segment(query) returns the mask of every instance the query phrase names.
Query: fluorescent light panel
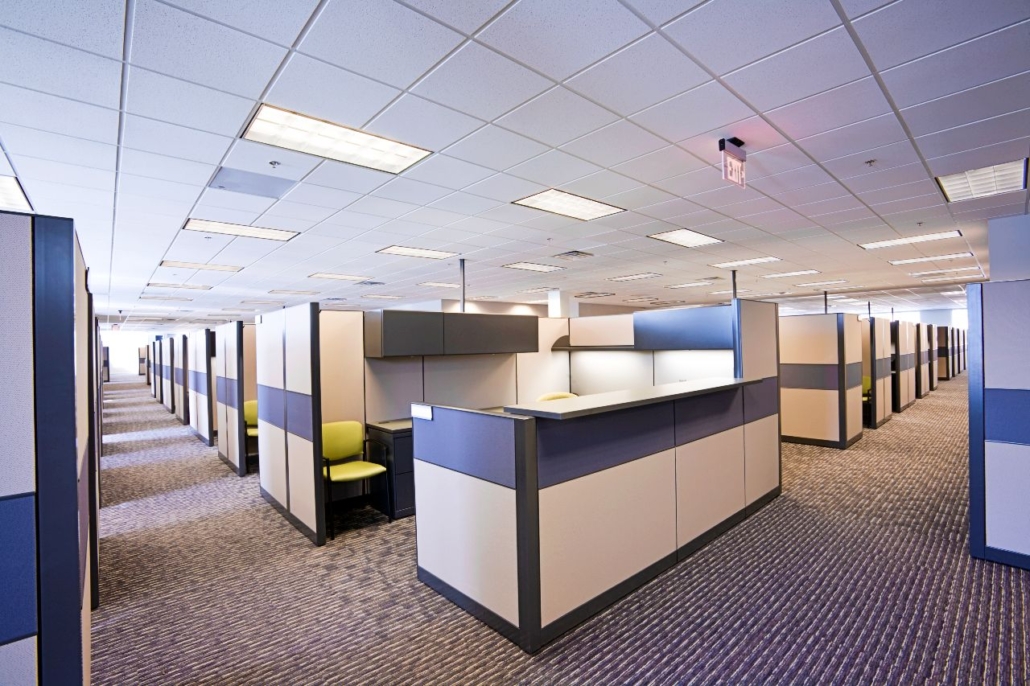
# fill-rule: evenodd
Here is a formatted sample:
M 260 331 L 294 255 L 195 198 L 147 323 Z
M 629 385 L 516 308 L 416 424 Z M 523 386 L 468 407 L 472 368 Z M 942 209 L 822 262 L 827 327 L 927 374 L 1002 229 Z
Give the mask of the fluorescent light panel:
M 587 221 L 623 212 L 624 209 L 555 189 L 550 189 L 516 201 L 512 204 L 521 205 L 564 216 Z
M 29 213 L 33 211 L 25 195 L 18 179 L 12 176 L 0 176 L 0 209 Z
M 667 286 L 666 288 L 671 289 L 677 289 L 699 287 L 712 285 L 712 281 L 698 281 L 694 282 L 691 282 L 674 285 Z
M 456 256 L 458 253 L 394 245 L 382 249 L 376 252 L 378 253 L 401 256 L 425 258 L 430 259 L 447 259 Z
M 241 304 L 264 305 L 281 305 L 285 304 L 285 301 L 259 300 L 245 300 L 240 302 Z
M 551 272 L 566 269 L 563 267 L 544 264 L 525 262 L 517 262 L 501 266 L 505 268 L 515 269 L 538 272 Z
M 188 289 L 195 290 L 210 290 L 213 288 L 207 285 L 187 284 L 178 284 L 154 282 L 149 282 L 146 287 L 157 288 Z
M 833 280 L 796 284 L 797 287 L 813 287 L 834 285 L 839 284 L 846 283 L 846 280 L 840 279 L 842 280 Z
M 952 231 L 942 232 L 881 241 L 863 244 L 859 246 L 867 250 L 871 250 L 934 241 L 962 237 L 962 233 L 956 229 Z
M 936 178 L 948 202 L 957 202 L 1003 194 L 1023 190 L 1027 188 L 1027 159 L 1021 159 L 1016 161 L 944 176 Z
M 970 258 L 974 255 L 970 252 L 952 253 L 951 254 L 907 259 L 889 261 L 890 264 L 896 266 L 919 263 L 951 260 L 955 259 Z
M 245 139 L 355 165 L 397 174 L 429 155 L 430 151 L 315 118 L 262 104 L 243 136 Z
M 530 294 L 547 292 L 553 290 L 558 290 L 553 287 L 537 287 L 539 288 L 534 288 L 526 290 L 520 291 L 521 293 Z
M 447 288 L 456 289 L 461 287 L 460 284 L 453 283 L 437 282 L 424 282 L 417 285 L 422 287 L 441 288 Z
M 142 295 L 138 298 L 141 300 L 151 300 L 174 301 L 190 302 L 193 300 L 191 298 L 171 296 L 157 295 Z
M 724 269 L 729 268 L 781 261 L 780 258 L 770 257 L 763 257 L 759 258 L 755 258 L 722 263 L 711 265 L 711 266 Z
M 772 279 L 775 278 L 785 278 L 798 276 L 820 274 L 818 270 L 811 269 L 809 270 L 803 270 L 797 271 L 762 275 L 762 278 Z
M 928 276 L 936 274 L 942 274 L 959 272 L 980 271 L 980 266 L 971 266 L 973 267 L 968 267 L 945 269 L 939 269 L 923 271 L 909 274 L 910 276 L 915 277 Z
M 607 278 L 608 281 L 619 282 L 632 281 L 660 277 L 661 274 L 650 272 L 643 273 L 640 273 L 616 277 Z
M 275 289 L 274 289 L 269 291 L 269 294 L 284 295 L 318 295 L 318 292 L 314 291 L 304 290 Z
M 296 236 L 298 232 L 243 225 L 191 218 L 187 220 L 182 230 L 228 235 L 286 242 Z
M 984 279 L 982 275 L 978 274 L 976 275 L 941 277 L 937 277 L 925 279 L 921 279 L 923 283 L 929 283 L 946 282 L 970 280 Z
M 732 289 L 728 290 L 722 290 L 708 293 L 711 295 L 716 295 L 731 294 L 733 293 Z M 752 292 L 748 289 L 742 289 L 738 288 L 737 293 L 749 293 Z
M 644 296 L 640 297 L 637 297 L 625 299 L 624 302 L 631 303 L 645 302 L 649 302 L 658 300 L 658 298 L 651 296 Z
M 367 299 L 375 299 L 392 300 L 401 299 L 401 296 L 391 295 L 371 294 L 362 296 Z
M 170 260 L 163 260 L 159 265 L 163 267 L 202 270 L 206 270 L 230 272 L 238 272 L 242 270 L 242 267 L 233 266 L 191 262 Z
M 371 277 L 340 274 L 321 272 L 310 274 L 309 278 L 331 279 L 336 280 L 340 280 L 352 282 L 360 282 L 369 280 Z
M 693 248 L 721 243 L 724 241 L 687 229 L 680 229 L 649 235 L 648 237 L 654 239 L 678 245 L 684 247 Z
M 615 295 L 614 293 L 606 292 L 585 292 L 574 295 L 578 299 L 589 299 L 596 298 L 609 297 Z

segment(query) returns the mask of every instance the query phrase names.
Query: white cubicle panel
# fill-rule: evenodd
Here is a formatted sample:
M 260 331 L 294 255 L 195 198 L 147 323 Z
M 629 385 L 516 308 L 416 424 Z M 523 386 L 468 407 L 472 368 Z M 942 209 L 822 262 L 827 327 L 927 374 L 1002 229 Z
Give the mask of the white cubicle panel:
M 495 354 L 491 355 L 460 355 L 428 356 L 424 358 L 424 402 L 448 406 L 474 408 L 491 408 L 514 404 L 516 400 L 516 354 Z
M 844 362 L 848 370 L 856 370 L 862 367 L 862 358 L 861 333 L 864 326 L 856 316 L 847 315 L 843 317 L 844 323 Z M 860 377 L 857 385 L 849 385 L 846 389 L 846 436 L 849 441 L 861 436 L 863 427 L 862 422 L 862 387 Z
M 170 411 L 174 413 L 175 401 L 174 385 L 173 384 L 174 364 L 173 364 L 176 352 L 176 348 L 174 340 L 171 334 L 163 337 L 160 342 L 161 346 L 162 370 L 162 383 L 161 396 L 163 405 Z
M 146 376 L 147 372 L 148 356 L 148 346 L 143 346 L 138 348 L 138 375 L 142 376 Z
M 188 339 L 186 335 L 177 334 L 173 336 L 175 353 L 173 360 L 173 390 L 175 398 L 174 403 L 174 413 L 177 419 L 184 424 L 189 424 L 188 381 L 187 375 L 188 371 L 188 360 L 189 356 Z
M 319 313 L 319 367 L 321 382 L 321 413 L 323 423 L 337 421 L 357 421 L 365 424 L 364 344 L 363 333 L 363 312 L 325 310 Z
M 916 398 L 916 357 L 915 324 L 910 322 L 898 321 L 892 323 L 892 341 L 894 345 L 893 382 L 893 408 L 895 412 L 902 412 L 913 404 Z
M 569 319 L 570 346 L 632 346 L 634 342 L 634 327 L 632 314 L 622 314 L 591 317 L 582 317 Z
M 539 323 L 539 351 L 535 353 L 518 353 L 516 357 L 518 402 L 533 401 L 547 393 L 570 391 L 570 364 L 568 351 L 552 351 L 553 345 L 561 338 L 569 335 L 569 318 L 540 318 Z
M 367 422 L 380 422 L 410 417 L 410 403 L 423 401 L 423 358 L 419 357 L 365 358 L 365 414 Z
M 283 340 L 285 321 L 284 311 L 276 311 L 259 316 L 256 328 L 256 376 L 258 395 L 258 442 L 260 487 L 266 498 L 270 498 L 283 507 L 288 507 L 288 488 L 286 454 L 286 436 L 283 407 L 281 401 L 285 389 L 283 375 L 284 355 Z
M 207 329 L 189 332 L 186 338 L 187 351 L 186 362 L 189 367 L 186 371 L 189 425 L 198 437 L 210 446 L 214 444 L 213 398 L 211 394 L 211 383 L 212 379 L 211 358 L 213 351 L 211 345 L 211 332 Z
M 588 395 L 613 391 L 649 387 L 654 385 L 654 354 L 650 351 L 620 350 L 616 351 L 600 350 L 581 350 L 570 353 L 571 391 L 578 395 Z M 574 319 L 569 323 L 576 323 Z
M 654 351 L 653 367 L 654 385 L 714 377 L 734 375 L 734 350 L 660 350 Z

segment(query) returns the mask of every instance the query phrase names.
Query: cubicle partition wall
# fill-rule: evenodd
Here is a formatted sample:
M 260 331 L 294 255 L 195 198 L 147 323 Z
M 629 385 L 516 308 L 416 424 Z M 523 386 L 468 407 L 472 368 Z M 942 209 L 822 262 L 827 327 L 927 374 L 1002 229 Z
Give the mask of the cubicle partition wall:
M 969 322 L 968 340 L 969 350 L 970 551 L 974 557 L 1030 570 L 1030 421 L 1030 367 L 1027 363 L 1026 341 L 1030 336 L 1030 279 L 972 284 L 967 287 Z
M 103 382 L 110 382 L 110 358 L 109 347 L 104 346 L 100 349 L 102 350 L 101 369 L 101 378 Z
M 160 343 L 162 370 L 162 375 L 160 399 L 165 407 L 174 414 L 175 410 L 176 395 L 173 382 L 174 366 L 176 355 L 176 348 L 174 336 L 166 335 L 161 338 Z
M 148 350 L 147 346 L 143 346 L 138 349 L 138 375 L 143 376 L 147 376 L 148 358 Z
M 779 330 L 782 428 L 784 441 L 844 449 L 861 439 L 863 427 L 862 374 L 863 365 L 861 325 L 856 315 L 836 313 L 785 317 L 780 320 Z
M 149 344 L 150 356 L 150 364 L 151 392 L 153 397 L 161 403 L 162 371 L 160 362 L 161 358 L 160 353 L 160 336 Z
M 184 424 L 190 424 L 189 390 L 189 380 L 188 376 L 190 351 L 188 337 L 182 334 L 173 335 L 175 352 L 172 362 L 172 385 L 174 397 L 174 403 L 173 412 L 178 420 Z
M 316 302 L 260 315 L 256 325 L 259 472 L 261 495 L 289 521 L 317 545 L 324 545 L 326 536 L 322 466 L 321 405 L 313 399 L 320 397 L 319 338 L 319 307 Z
M 72 220 L 0 212 L 0 345 L 4 362 L 4 393 L 0 394 L 0 433 L 5 443 L 0 455 L 0 652 L 0 681 L 6 684 L 82 684 L 90 681 L 90 627 L 93 602 L 96 540 L 95 459 L 92 430 L 97 415 L 91 388 L 101 355 L 95 344 L 85 266 Z
M 215 377 L 215 419 L 219 457 L 225 462 L 240 476 L 246 476 L 249 466 L 256 465 L 256 454 L 250 456 L 247 443 L 258 443 L 248 440 L 243 408 L 245 401 L 257 400 L 256 329 L 254 325 L 246 325 L 241 322 L 230 322 L 216 328 L 214 334 L 215 353 L 212 372 Z
M 964 329 L 959 329 L 960 337 L 960 372 L 966 371 L 968 364 L 968 332 Z
M 185 385 L 185 394 L 188 400 L 188 422 L 193 432 L 209 446 L 214 446 L 216 424 L 214 408 L 215 387 L 215 378 L 212 372 L 212 357 L 214 353 L 214 333 L 208 329 L 191 332 L 185 336 L 185 351 L 184 362 L 188 372 L 184 375 Z
M 926 340 L 926 344 L 930 359 L 928 372 L 929 388 L 931 392 L 937 389 L 939 380 L 938 375 L 939 360 L 938 359 L 937 336 L 937 326 L 930 324 L 924 324 Z
M 861 326 L 862 342 L 862 361 L 863 390 L 868 396 L 868 400 L 863 400 L 863 423 L 866 428 L 878 428 L 891 419 L 893 410 L 891 374 L 891 345 L 890 320 L 883 318 L 870 318 Z
M 917 400 L 927 397 L 932 389 L 930 381 L 932 372 L 931 345 L 933 340 L 932 325 L 917 323 L 915 327 L 916 362 L 915 383 L 915 396 Z
M 780 490 L 777 312 L 775 304 L 735 301 L 734 306 L 634 313 L 630 348 L 571 352 L 604 352 L 605 364 L 635 369 L 647 355 L 659 349 L 705 352 L 729 350 L 733 361 L 729 375 L 610 391 L 550 402 L 519 402 L 502 413 L 433 405 L 416 405 L 414 423 L 418 574 L 421 580 L 531 653 L 687 556 L 770 501 Z M 579 344 L 613 341 L 608 334 L 589 339 L 582 329 L 571 340 Z M 619 321 L 588 323 L 587 327 L 619 327 Z
M 916 396 L 916 339 L 915 326 L 912 322 L 893 321 L 891 325 L 892 357 L 892 371 L 893 409 L 895 413 L 903 412 L 915 402 Z
M 938 360 L 938 380 L 948 380 L 953 378 L 953 358 L 951 349 L 952 331 L 950 327 L 941 326 L 936 328 Z

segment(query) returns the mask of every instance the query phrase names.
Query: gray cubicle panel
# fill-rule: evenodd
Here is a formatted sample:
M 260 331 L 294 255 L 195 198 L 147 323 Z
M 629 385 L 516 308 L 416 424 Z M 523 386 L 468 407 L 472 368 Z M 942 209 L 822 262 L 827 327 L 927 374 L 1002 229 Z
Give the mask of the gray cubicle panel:
M 895 321 L 891 323 L 893 409 L 895 413 L 903 412 L 916 401 L 916 356 L 915 325 L 910 322 Z
M 970 284 L 967 288 L 968 309 L 970 482 L 969 535 L 971 554 L 975 557 L 1030 570 L 1030 438 L 1030 366 L 1026 361 L 1026 341 L 1030 334 L 1030 280 Z
M 215 425 L 214 396 L 212 385 L 214 378 L 212 371 L 212 358 L 214 351 L 213 333 L 209 328 L 190 332 L 185 338 L 187 354 L 184 361 L 187 366 L 185 377 L 185 393 L 187 398 L 189 426 L 195 435 L 209 446 L 214 446 Z
M 915 323 L 916 364 L 915 385 L 915 398 L 920 399 L 927 397 L 932 389 L 930 382 L 932 363 L 930 349 L 931 333 L 932 329 L 930 325 Z
M 176 355 L 176 347 L 174 337 L 170 335 L 166 335 L 161 338 L 162 381 L 161 396 L 162 403 L 168 410 L 174 414 L 175 410 L 175 396 L 173 380 L 174 368 L 174 362 Z
M 248 473 L 248 457 L 246 427 L 243 415 L 243 402 L 257 399 L 255 327 L 236 321 L 216 327 L 214 340 L 215 354 L 211 373 L 215 378 L 215 424 L 217 428 L 217 444 L 219 457 L 241 477 Z
M 148 355 L 146 345 L 138 348 L 138 375 L 142 376 L 146 376 L 147 372 L 147 359 Z
M 873 317 L 861 326 L 863 358 L 863 383 L 867 378 L 870 387 L 869 398 L 869 409 L 863 411 L 864 423 L 865 427 L 874 429 L 878 428 L 891 419 L 893 411 L 891 375 L 891 346 L 890 319 Z
M 862 437 L 862 333 L 857 315 L 835 313 L 782 317 L 779 326 L 781 402 L 783 441 L 845 449 Z

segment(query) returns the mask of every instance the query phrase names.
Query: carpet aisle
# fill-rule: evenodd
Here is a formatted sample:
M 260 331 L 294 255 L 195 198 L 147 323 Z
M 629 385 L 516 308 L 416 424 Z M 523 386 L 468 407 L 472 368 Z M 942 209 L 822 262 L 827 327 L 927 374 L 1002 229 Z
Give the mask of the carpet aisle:
M 783 444 L 783 495 L 758 514 L 629 597 L 531 657 L 415 580 L 415 521 L 411 518 L 393 523 L 367 509 L 347 516 L 345 532 L 323 548 L 315 548 L 265 503 L 258 494 L 257 475 L 239 478 L 152 398 L 137 376 L 106 383 L 100 555 L 101 606 L 93 617 L 93 677 L 96 684 L 174 684 L 747 683 L 1025 683 L 1030 677 L 1030 573 L 972 560 L 967 553 L 967 457 L 966 376 L 941 383 L 937 391 L 845 451 Z

